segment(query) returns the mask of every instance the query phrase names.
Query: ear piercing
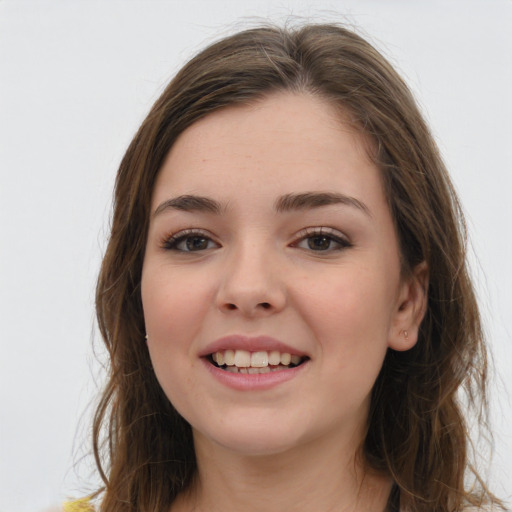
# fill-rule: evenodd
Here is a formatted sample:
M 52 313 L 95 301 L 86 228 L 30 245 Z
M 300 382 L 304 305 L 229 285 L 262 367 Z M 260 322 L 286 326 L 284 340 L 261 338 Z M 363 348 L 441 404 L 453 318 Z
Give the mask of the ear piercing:
M 399 334 L 399 335 L 403 333 L 404 339 L 407 340 L 408 340 L 408 331 L 406 330 L 401 330 Z

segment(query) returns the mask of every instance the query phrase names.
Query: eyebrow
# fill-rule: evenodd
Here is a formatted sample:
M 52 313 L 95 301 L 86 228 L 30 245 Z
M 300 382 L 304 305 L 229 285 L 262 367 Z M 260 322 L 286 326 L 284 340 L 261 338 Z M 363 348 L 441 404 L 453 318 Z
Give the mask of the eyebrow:
M 274 208 L 277 213 L 309 209 L 332 205 L 340 204 L 353 207 L 361 211 L 371 217 L 370 209 L 361 201 L 353 197 L 338 193 L 326 192 L 304 192 L 306 193 L 286 194 L 278 198 L 274 204 Z M 188 195 L 182 195 L 164 201 L 154 211 L 153 216 L 156 216 L 169 209 L 190 212 L 199 212 L 212 213 L 218 215 L 225 209 L 220 202 L 206 196 Z
M 367 215 L 371 217 L 370 209 L 362 202 L 356 198 L 339 193 L 323 192 L 307 192 L 296 194 L 286 194 L 277 199 L 274 206 L 276 211 L 280 213 L 289 211 L 309 209 L 332 205 L 340 204 L 353 207 L 363 212 Z
M 216 214 L 220 214 L 222 210 L 222 207 L 220 203 L 208 197 L 192 195 L 182 195 L 177 197 L 169 199 L 161 203 L 156 209 L 153 214 L 153 217 L 169 209 L 179 210 L 189 212 L 203 212 Z

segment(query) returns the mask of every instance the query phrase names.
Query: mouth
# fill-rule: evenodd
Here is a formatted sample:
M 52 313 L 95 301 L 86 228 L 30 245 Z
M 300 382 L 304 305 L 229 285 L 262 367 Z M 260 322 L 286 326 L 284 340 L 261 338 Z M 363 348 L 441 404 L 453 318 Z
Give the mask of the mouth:
M 268 351 L 258 351 L 252 352 L 245 350 L 220 350 L 210 354 L 205 358 L 214 366 L 230 373 L 253 374 L 262 374 L 280 371 L 285 371 L 299 366 L 310 359 L 306 356 L 302 356 L 285 352 L 280 352 L 276 350 Z

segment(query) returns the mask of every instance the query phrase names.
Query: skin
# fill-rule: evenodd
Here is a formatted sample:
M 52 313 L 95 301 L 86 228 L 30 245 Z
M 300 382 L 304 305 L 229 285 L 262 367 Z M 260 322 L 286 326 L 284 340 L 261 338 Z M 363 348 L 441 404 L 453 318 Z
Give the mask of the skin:
M 357 454 L 364 436 L 370 393 L 388 349 L 406 350 L 415 344 L 425 305 L 426 268 L 420 266 L 406 279 L 402 276 L 397 239 L 378 170 L 367 156 L 368 144 L 325 101 L 306 95 L 279 92 L 249 106 L 230 107 L 201 119 L 182 133 L 167 156 L 155 185 L 141 289 L 150 354 L 158 380 L 169 399 L 193 428 L 199 475 L 192 489 L 173 504 L 173 510 L 317 510 L 384 510 L 391 485 L 390 479 L 366 469 Z M 234 389 L 213 378 L 200 355 L 208 344 L 221 337 L 236 334 L 274 337 L 310 359 L 292 379 L 267 389 L 251 391 Z M 352 200 L 276 211 L 275 204 L 284 195 L 310 193 L 337 193 Z M 184 195 L 208 197 L 221 205 L 218 212 L 192 208 L 178 209 L 165 202 Z

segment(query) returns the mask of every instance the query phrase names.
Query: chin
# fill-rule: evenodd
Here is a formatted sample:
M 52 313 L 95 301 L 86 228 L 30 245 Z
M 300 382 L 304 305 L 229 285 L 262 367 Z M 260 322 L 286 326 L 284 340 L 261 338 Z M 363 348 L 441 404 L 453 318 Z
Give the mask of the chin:
M 226 428 L 225 424 L 218 429 L 205 429 L 201 431 L 193 428 L 195 443 L 211 443 L 223 449 L 244 456 L 263 456 L 274 455 L 286 452 L 301 444 L 303 436 L 298 432 L 290 429 L 274 420 L 270 422 L 267 418 L 265 421 L 245 423 L 235 422 L 230 423 L 230 428 Z
M 292 442 L 288 439 L 277 438 L 276 436 L 266 436 L 261 435 L 258 439 L 254 437 L 250 439 L 240 437 L 235 439 L 231 438 L 227 439 L 221 439 L 216 442 L 224 449 L 241 456 L 254 457 L 261 457 L 277 455 L 288 452 L 297 447 L 297 443 Z

